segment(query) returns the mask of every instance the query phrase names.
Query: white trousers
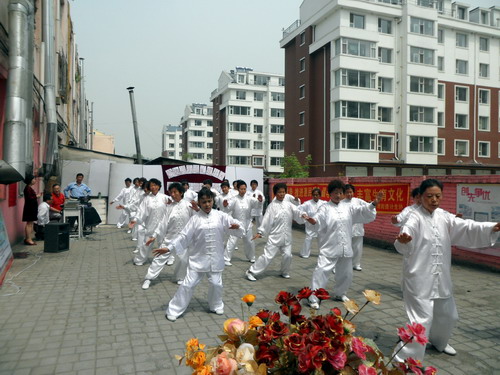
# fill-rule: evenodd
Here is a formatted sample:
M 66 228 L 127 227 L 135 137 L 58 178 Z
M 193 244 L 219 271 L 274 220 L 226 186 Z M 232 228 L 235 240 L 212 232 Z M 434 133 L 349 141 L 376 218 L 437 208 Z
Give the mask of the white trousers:
M 361 267 L 361 260 L 363 249 L 363 236 L 354 236 L 356 237 L 352 237 L 352 244 L 353 256 L 352 263 L 354 267 L 357 266 Z
M 208 292 L 208 299 L 209 309 L 213 311 L 224 308 L 224 304 L 222 300 L 223 291 L 222 272 L 198 272 L 188 267 L 186 275 L 174 296 L 169 303 L 165 314 L 178 317 L 184 313 L 190 302 L 195 288 L 204 277 L 206 275 L 208 278 L 209 283 Z
M 319 288 L 326 288 L 330 275 L 332 275 L 332 270 L 336 269 L 335 276 L 334 296 L 339 296 L 346 295 L 352 281 L 352 277 L 353 273 L 352 268 L 352 257 L 327 257 L 321 254 L 318 257 L 318 261 L 313 273 L 311 285 L 311 289 L 315 290 Z M 317 297 L 313 295 L 308 299 L 311 303 L 319 301 Z
M 245 255 L 248 260 L 255 260 L 255 243 L 252 239 L 252 226 L 250 225 L 246 232 L 244 237 L 242 239 L 244 243 L 245 247 Z M 237 245 L 238 237 L 230 235 L 227 242 L 224 254 L 224 261 L 231 261 L 233 253 Z
M 425 328 L 425 333 L 430 343 L 434 345 L 438 351 L 442 351 L 447 345 L 452 334 L 452 331 L 458 319 L 458 314 L 453 296 L 445 299 L 420 299 L 408 293 L 404 293 L 404 300 L 406 312 L 411 323 L 421 323 Z M 405 359 L 409 357 L 422 361 L 424 357 L 426 346 L 414 342 L 403 347 L 396 356 L 395 360 L 403 363 Z M 396 347 L 394 353 L 400 349 L 403 344 L 401 341 Z
M 257 216 L 253 216 L 252 219 L 255 220 L 255 224 L 257 228 L 261 226 L 262 222 L 262 220 L 263 216 L 261 215 Z
M 135 237 L 133 232 L 133 238 L 136 238 L 137 239 L 136 244 L 136 249 L 139 250 L 144 243 L 145 229 L 142 225 L 136 225 L 138 224 L 134 225 L 134 229 L 136 229 Z
M 138 246 L 139 252 L 135 255 L 134 259 L 134 263 L 143 263 L 147 261 L 155 243 L 155 241 L 153 241 L 150 245 L 146 245 L 146 243 L 150 237 L 146 232 L 146 230 L 144 230 L 141 236 L 141 231 L 139 228 L 138 242 Z M 157 243 L 161 243 L 163 239 L 164 238 L 157 238 Z M 169 254 L 169 257 L 173 255 Z M 142 240 L 141 242 L 141 238 L 142 236 Z
M 134 239 L 138 240 L 138 236 L 139 226 L 137 223 L 132 229 L 132 239 Z M 135 211 L 134 213 L 130 213 L 130 217 L 133 217 L 135 215 Z
M 309 257 L 311 252 L 311 246 L 314 238 L 318 239 L 317 232 L 313 231 L 311 231 L 306 228 L 305 234 L 306 234 L 305 240 L 301 251 L 300 252 L 300 256 L 303 257 Z M 318 242 L 318 246 L 319 248 L 319 244 Z
M 125 210 L 121 210 L 121 213 L 118 219 L 117 224 L 117 228 L 118 226 L 121 227 L 129 224 L 129 213 Z
M 157 278 L 165 266 L 168 260 L 175 256 L 172 254 L 161 254 L 161 255 L 154 257 L 151 264 L 145 277 L 146 280 L 153 280 Z M 174 271 L 174 281 L 183 280 L 186 274 L 188 263 L 188 252 L 185 252 L 182 257 L 178 257 Z
M 272 245 L 267 242 L 264 248 L 264 252 L 249 269 L 252 274 L 257 275 L 261 273 L 265 270 L 276 255 L 279 251 L 282 256 L 281 267 L 280 274 L 289 274 L 291 269 L 292 257 L 292 244 L 281 246 Z

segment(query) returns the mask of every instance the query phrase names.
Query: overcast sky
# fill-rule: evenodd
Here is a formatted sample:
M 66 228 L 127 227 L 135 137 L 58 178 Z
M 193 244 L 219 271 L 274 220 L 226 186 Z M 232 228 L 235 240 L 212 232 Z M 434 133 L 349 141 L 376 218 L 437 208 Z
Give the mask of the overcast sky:
M 216 88 L 220 72 L 239 66 L 251 67 L 256 71 L 284 74 L 284 50 L 279 47 L 282 30 L 299 18 L 299 7 L 303 0 L 148 0 L 75 0 L 70 2 L 72 19 L 80 56 L 84 58 L 84 70 L 87 99 L 94 104 L 94 123 L 96 129 L 115 136 L 116 154 L 131 155 L 135 153 L 135 147 L 129 98 L 127 87 L 133 85 L 140 136 L 142 154 L 151 158 L 161 156 L 161 131 L 164 124 L 178 125 L 186 105 L 194 102 L 209 104 L 210 93 Z M 473 0 L 470 4 L 487 7 L 498 4 L 498 0 Z

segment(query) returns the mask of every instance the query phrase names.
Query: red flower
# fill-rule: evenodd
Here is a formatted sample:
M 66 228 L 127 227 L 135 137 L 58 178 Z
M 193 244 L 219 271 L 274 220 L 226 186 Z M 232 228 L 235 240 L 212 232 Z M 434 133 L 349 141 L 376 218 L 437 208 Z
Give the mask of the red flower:
M 289 316 L 295 316 L 300 314 L 302 308 L 300 304 L 297 299 L 296 301 L 291 300 L 289 300 L 293 302 L 281 305 L 281 310 L 284 315 Z
M 330 335 L 334 335 L 335 336 L 340 335 L 344 333 L 344 329 L 342 321 L 339 316 L 329 315 L 328 314 L 325 318 L 325 323 L 324 328 L 326 332 Z
M 269 310 L 262 309 L 255 315 L 258 316 L 265 324 L 269 320 L 270 314 L 271 314 Z
M 367 365 L 361 364 L 360 364 L 358 368 L 358 374 L 361 375 L 377 375 L 377 372 L 375 368 L 366 366 Z
M 273 337 L 274 338 L 278 338 L 283 336 L 287 334 L 289 330 L 287 325 L 284 323 L 280 321 L 275 321 L 277 322 L 273 322 L 268 326 L 272 333 Z
M 303 315 L 292 315 L 291 319 L 291 323 L 294 324 L 298 325 L 301 324 L 307 320 L 307 318 Z
M 437 373 L 437 369 L 432 366 L 429 366 L 425 368 L 425 372 L 424 375 L 436 375 Z
M 274 338 L 274 335 L 272 331 L 269 326 L 265 326 L 260 329 L 259 332 L 259 342 L 263 343 L 267 343 L 271 342 Z
M 307 320 L 299 326 L 299 333 L 302 334 L 308 334 L 313 331 L 317 329 L 317 328 L 310 319 L 308 320 Z
M 406 343 L 410 343 L 412 342 L 413 336 L 411 332 L 403 327 L 399 327 L 401 328 L 398 328 L 398 335 L 403 342 Z
M 413 334 L 414 338 L 419 344 L 424 345 L 428 342 L 428 340 L 425 334 L 425 328 L 422 324 L 416 323 L 410 324 L 412 325 L 407 324 L 408 330 Z
M 408 357 L 405 361 L 405 362 L 408 366 L 408 368 L 410 371 L 416 375 L 424 375 L 421 369 L 422 365 L 421 361 Z
M 304 299 L 308 299 L 312 294 L 313 293 L 311 289 L 308 287 L 304 287 L 298 292 L 297 297 L 300 300 Z
M 307 347 L 308 352 L 311 357 L 311 363 L 313 367 L 317 369 L 321 368 L 323 364 L 327 359 L 327 355 L 324 348 L 321 346 L 319 346 L 312 345 Z
M 258 363 L 264 363 L 270 368 L 274 367 L 274 363 L 279 357 L 279 349 L 277 346 L 273 345 L 269 346 L 265 345 L 260 345 L 255 355 L 256 359 Z
M 343 315 L 342 314 L 340 309 L 336 307 L 332 309 L 331 310 L 331 311 L 334 315 L 339 316 Z
M 282 304 L 286 303 L 287 301 L 293 297 L 294 296 L 290 293 L 285 291 L 280 291 L 276 297 L 275 300 L 276 303 L 281 305 Z
M 312 359 L 307 349 L 305 351 L 301 353 L 298 357 L 298 371 L 301 373 L 309 373 L 313 368 L 312 363 Z
M 304 336 L 301 335 L 297 333 L 294 333 L 283 339 L 283 341 L 286 349 L 293 353 L 297 355 L 305 349 L 305 343 Z
M 322 288 L 321 288 L 314 290 L 313 293 L 318 299 L 323 300 L 329 299 L 330 297 L 329 293 L 324 289 Z
M 327 348 L 326 351 L 327 355 L 327 359 L 334 369 L 339 370 L 343 369 L 347 361 L 347 356 L 345 352 L 341 349 L 336 350 L 332 348 Z
M 280 314 L 277 312 L 273 312 L 275 313 L 271 313 L 269 317 L 269 321 L 272 322 L 280 321 Z
M 353 337 L 351 343 L 351 350 L 361 359 L 366 360 L 366 354 L 364 354 L 368 351 L 368 347 L 365 345 L 363 341 L 356 337 Z
M 330 338 L 322 331 L 314 331 L 308 335 L 309 342 L 314 345 L 316 346 L 325 347 L 329 346 L 330 340 Z

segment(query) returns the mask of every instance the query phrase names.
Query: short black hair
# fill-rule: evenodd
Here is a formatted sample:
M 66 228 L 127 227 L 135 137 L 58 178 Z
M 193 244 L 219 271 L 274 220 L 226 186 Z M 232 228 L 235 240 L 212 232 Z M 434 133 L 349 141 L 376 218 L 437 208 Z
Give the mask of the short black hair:
M 168 187 L 168 189 L 169 193 L 172 189 L 177 189 L 181 195 L 182 197 L 185 191 L 185 190 L 181 183 L 177 182 L 172 182 Z
M 188 180 L 184 179 L 179 182 L 183 185 L 185 185 L 189 186 L 189 184 Z
M 150 181 L 147 181 L 147 180 L 143 183 L 142 188 L 143 190 L 148 189 L 146 190 L 150 190 Z
M 429 179 L 422 181 L 422 182 L 419 188 L 419 190 L 420 195 L 421 195 L 425 194 L 424 193 L 427 189 L 428 188 L 436 186 L 439 187 L 443 192 L 443 185 L 439 180 L 433 179 Z
M 144 187 L 144 186 L 148 181 L 146 178 L 142 177 L 138 179 L 140 180 L 138 181 L 142 182 L 142 186 Z
M 327 188 L 328 194 L 330 194 L 336 189 L 341 189 L 345 194 L 345 186 L 343 182 L 341 180 L 337 179 L 335 180 L 333 180 L 329 183 Z
M 210 189 L 206 187 L 202 187 L 198 193 L 198 200 L 199 200 L 205 196 L 206 197 L 210 199 L 214 199 L 214 194 Z
M 254 183 L 258 185 L 258 181 L 254 179 L 252 181 L 251 179 L 250 185 L 252 185 Z
M 350 184 L 345 184 L 345 190 L 343 191 L 350 189 L 354 192 L 357 190 L 355 188 L 354 185 Z
M 229 188 L 230 186 L 229 182 L 226 180 L 224 181 L 220 184 L 221 187 L 225 186 Z
M 44 202 L 48 201 L 52 199 L 52 194 L 50 193 L 44 193 L 43 196 L 43 200 Z
M 133 181 L 129 178 L 127 178 L 126 177 L 125 182 L 131 182 Z
M 35 177 L 34 175 L 30 174 L 26 175 L 26 176 L 24 180 L 24 183 L 28 186 Z
M 246 182 L 243 180 L 238 180 L 237 187 L 239 190 L 240 186 L 246 185 L 244 186 L 247 186 Z
M 135 177 L 133 181 L 134 184 L 141 179 L 139 177 Z
M 76 177 L 82 176 L 83 178 L 84 176 L 84 174 L 82 173 L 77 173 Z
M 417 187 L 413 189 L 411 193 L 412 198 L 414 198 L 420 194 L 420 190 L 419 192 L 420 188 L 418 187 Z
M 206 179 L 203 181 L 203 185 L 208 185 L 212 186 L 213 184 L 212 180 L 210 179 Z
M 150 185 L 152 183 L 158 185 L 161 189 L 162 185 L 161 183 L 158 179 L 154 178 L 151 178 L 149 181 Z
M 53 188 L 57 186 L 60 186 L 60 184 L 58 183 L 56 183 L 52 185 L 52 189 Z
M 279 189 L 283 189 L 282 188 L 287 192 L 287 185 L 284 183 L 283 183 L 279 182 L 281 183 L 276 183 L 273 187 L 273 194 L 276 195 Z
M 315 194 L 313 193 L 318 192 L 321 197 L 321 189 L 319 188 L 315 188 L 313 189 L 312 190 L 311 194 Z

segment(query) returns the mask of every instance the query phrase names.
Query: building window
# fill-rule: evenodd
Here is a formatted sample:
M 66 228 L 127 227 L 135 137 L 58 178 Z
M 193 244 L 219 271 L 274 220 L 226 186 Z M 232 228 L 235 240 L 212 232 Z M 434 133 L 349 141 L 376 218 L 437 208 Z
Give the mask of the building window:
M 467 102 L 468 100 L 468 88 L 466 87 L 462 87 L 456 86 L 455 91 L 456 89 L 456 101 Z
M 254 92 L 254 101 L 263 101 L 264 99 L 264 93 L 262 92 Z
M 467 18 L 467 8 L 458 6 L 460 7 L 457 7 L 457 18 L 462 20 L 466 20 Z
M 237 77 L 237 82 L 243 84 L 245 83 L 245 75 L 241 74 L 238 74 Z
M 254 117 L 263 117 L 263 109 L 254 108 Z
M 306 38 L 305 31 L 301 33 L 300 36 L 300 44 L 301 46 L 305 44 L 306 40 Z
M 456 73 L 459 74 L 468 74 L 468 62 L 464 60 L 461 60 L 457 59 L 456 62 Z
M 246 98 L 246 91 L 241 91 L 237 90 L 236 93 L 236 99 L 241 100 L 245 100 Z
M 305 150 L 305 143 L 304 138 L 300 138 L 299 141 L 299 152 L 304 152 Z
M 478 130 L 483 131 L 490 131 L 490 126 L 489 117 L 487 116 L 479 116 L 478 121 Z
M 207 132 L 207 137 L 212 138 L 213 136 L 213 132 Z
M 269 76 L 255 75 L 254 78 L 254 84 L 257 85 L 267 86 L 268 82 L 269 82 L 270 78 Z
M 438 64 L 438 71 L 443 72 L 444 70 L 444 57 L 438 56 L 437 60 Z
M 485 78 L 489 77 L 489 64 L 480 63 L 479 66 L 479 77 Z
M 261 141 L 254 141 L 254 149 L 257 150 L 262 150 L 263 148 L 263 142 Z
M 299 66 L 300 66 L 299 72 L 304 72 L 306 68 L 306 63 L 305 58 L 301 58 L 299 62 Z
M 412 122 L 429 123 L 433 123 L 434 121 L 434 110 L 435 108 L 430 107 L 414 106 L 410 106 L 409 117 L 409 121 Z
M 271 108 L 271 117 L 284 117 L 284 109 Z
M 467 48 L 468 46 L 468 34 L 456 33 L 456 46 L 459 47 Z
M 270 149 L 275 150 L 283 150 L 284 148 L 284 142 L 282 141 L 271 141 L 270 144 Z
M 275 125 L 271 124 L 270 128 L 270 132 L 276 134 L 284 134 L 284 125 Z
M 272 91 L 271 96 L 272 101 L 281 101 L 281 102 L 285 101 L 285 93 L 273 92 Z
M 392 21 L 380 18 L 378 20 L 378 31 L 381 33 L 388 34 L 392 34 Z
M 213 143 L 207 143 L 206 149 L 207 148 L 208 149 L 212 149 L 213 147 Z
M 229 106 L 229 113 L 233 115 L 244 115 L 249 116 L 250 114 L 250 107 L 238 106 Z
M 417 0 L 417 5 L 422 7 L 426 7 L 433 8 L 434 6 L 434 0 Z
M 416 47 L 410 47 L 410 56 L 411 62 L 420 64 L 433 65 L 434 65 L 434 50 L 424 48 Z
M 197 126 L 201 126 L 202 124 L 202 120 L 194 120 L 194 125 Z
M 366 28 L 365 27 L 365 18 L 363 15 L 353 14 L 355 13 L 350 13 L 350 27 L 362 29 Z
M 438 99 L 444 99 L 445 94 L 444 87 L 445 87 L 444 84 L 438 84 L 438 94 L 437 92 Z
M 209 127 L 213 127 L 213 121 L 211 120 L 207 120 L 207 126 Z
M 344 54 L 353 55 L 358 56 L 376 58 L 376 44 L 373 42 L 347 38 L 340 38 L 335 41 L 335 55 Z
M 233 148 L 250 149 L 250 142 L 249 140 L 235 139 L 229 139 L 229 148 Z
M 189 147 L 192 148 L 205 148 L 205 142 L 196 142 L 192 141 L 190 142 L 189 143 Z
M 444 44 L 444 36 L 445 32 L 444 29 L 438 29 L 438 44 Z
M 379 47 L 378 50 L 379 57 L 379 61 L 382 63 L 392 63 L 392 49 L 381 47 Z
M 169 148 L 175 148 L 175 143 L 169 143 Z
M 445 127 L 444 116 L 444 112 L 438 112 L 437 115 L 437 126 L 441 128 L 443 128 Z
M 175 135 L 173 134 L 171 134 L 167 137 L 170 139 L 175 139 Z
M 437 141 L 437 154 L 440 155 L 445 155 L 445 139 L 441 138 L 438 138 Z
M 392 88 L 393 78 L 379 77 L 378 80 L 379 91 L 381 92 L 388 93 L 392 93 L 393 91 L 393 86 Z
M 299 99 L 301 99 L 305 98 L 305 85 L 301 85 L 299 88 Z
M 469 141 L 467 140 L 455 140 L 454 155 L 455 156 L 461 156 L 468 157 L 469 155 Z
M 280 86 L 284 87 L 285 85 L 285 78 L 283 77 L 279 77 L 279 86 Z
M 378 150 L 379 152 L 388 153 L 392 153 L 393 151 L 393 137 L 391 136 L 385 136 L 379 135 L 377 138 L 377 144 Z
M 189 131 L 189 135 L 192 136 L 199 137 L 203 137 L 205 136 L 205 132 L 200 130 L 191 130 L 193 131 Z
M 417 33 L 417 34 L 433 36 L 434 34 L 434 22 L 430 20 L 422 19 L 421 18 L 411 17 L 410 24 L 410 31 L 413 33 Z
M 480 37 L 479 40 L 479 47 L 480 51 L 487 52 L 489 51 L 489 39 L 485 37 Z
M 409 151 L 412 152 L 421 152 L 430 153 L 434 152 L 433 143 L 434 139 L 433 137 L 415 136 L 410 136 L 410 144 Z
M 264 163 L 263 162 L 263 157 L 258 157 L 254 156 L 253 159 L 253 166 L 258 167 L 263 167 Z
M 246 156 L 229 156 L 229 164 L 236 165 L 249 165 L 250 163 L 250 157 Z
M 270 165 L 272 166 L 276 166 L 280 167 L 282 163 L 282 159 L 284 158 L 278 157 L 271 157 L 270 160 Z
M 490 142 L 479 141 L 478 144 L 478 156 L 481 157 L 490 157 Z
M 380 107 L 379 105 L 378 110 L 378 119 L 380 122 L 384 122 L 391 123 L 392 121 L 392 111 L 393 109 L 389 107 Z
M 305 125 L 305 112 L 300 112 L 299 115 L 299 126 Z
M 422 77 L 418 77 L 412 76 L 410 78 L 410 92 L 422 93 L 429 94 L 433 94 L 434 92 L 434 79 Z
M 335 117 L 359 118 L 370 119 L 375 119 L 375 103 L 356 102 L 350 101 L 336 101 L 335 104 Z
M 361 87 L 370 88 L 375 88 L 375 73 L 363 71 L 347 69 L 338 69 L 335 73 L 335 85 L 338 86 L 342 85 L 345 86 Z
M 489 25 L 489 12 L 483 11 L 482 10 L 480 14 L 481 20 L 481 24 L 485 25 Z
M 250 132 L 250 124 L 248 123 L 240 123 L 230 122 L 229 125 L 229 131 L 238 132 Z
M 480 89 L 478 95 L 479 99 L 479 103 L 482 104 L 489 104 L 489 90 L 484 90 Z
M 337 132 L 334 136 L 334 141 L 335 149 L 340 149 L 363 150 L 375 150 L 376 134 L 353 133 L 341 132 Z
M 469 129 L 468 121 L 468 115 L 464 114 L 455 114 L 455 128 L 458 129 Z
M 258 134 L 262 134 L 263 132 L 263 125 L 255 125 L 253 127 L 254 129 L 254 133 Z

